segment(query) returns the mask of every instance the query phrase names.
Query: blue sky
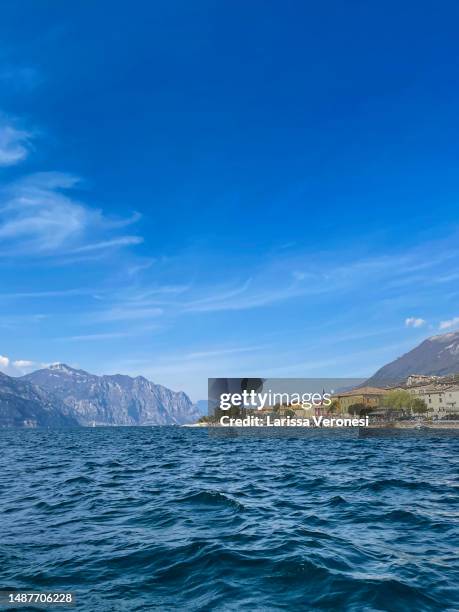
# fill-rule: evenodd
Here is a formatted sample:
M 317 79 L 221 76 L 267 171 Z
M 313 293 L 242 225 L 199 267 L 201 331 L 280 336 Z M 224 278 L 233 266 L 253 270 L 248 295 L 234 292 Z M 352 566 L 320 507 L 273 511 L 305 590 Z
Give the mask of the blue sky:
M 365 376 L 430 335 L 459 328 L 458 165 L 459 142 L 458 3 L 268 2 L 33 2 L 3 2 L 0 11 L 0 368 L 14 376 L 48 363 L 62 361 L 99 373 L 141 374 L 175 389 L 185 389 L 195 400 L 205 396 L 207 376 Z

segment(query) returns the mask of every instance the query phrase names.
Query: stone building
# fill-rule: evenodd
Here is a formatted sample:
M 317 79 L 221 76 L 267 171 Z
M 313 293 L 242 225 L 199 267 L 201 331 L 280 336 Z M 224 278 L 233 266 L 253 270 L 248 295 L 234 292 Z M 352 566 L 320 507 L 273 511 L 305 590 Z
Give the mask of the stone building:
M 430 385 L 425 385 L 412 387 L 408 389 L 411 394 L 425 401 L 428 410 L 434 417 L 441 418 L 448 416 L 459 416 L 459 385 L 450 385 L 432 384 Z
M 350 407 L 357 404 L 365 406 L 367 408 L 376 408 L 380 406 L 383 398 L 389 392 L 385 389 L 367 386 L 367 387 L 356 388 L 350 391 L 335 394 L 332 398 L 338 400 L 340 412 L 344 413 L 348 413 Z

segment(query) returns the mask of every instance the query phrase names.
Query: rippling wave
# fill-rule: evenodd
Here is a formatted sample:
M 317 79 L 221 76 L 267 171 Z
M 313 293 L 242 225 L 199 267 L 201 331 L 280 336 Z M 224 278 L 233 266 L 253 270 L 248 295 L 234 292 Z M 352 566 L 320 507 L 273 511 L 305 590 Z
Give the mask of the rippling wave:
M 206 431 L 177 428 L 99 428 L 72 430 L 1 430 L 0 575 L 2 588 L 76 591 L 78 609 L 91 611 L 139 610 L 401 610 L 458 610 L 458 475 L 459 439 L 432 434 L 392 439 L 319 438 L 273 439 L 209 438 Z

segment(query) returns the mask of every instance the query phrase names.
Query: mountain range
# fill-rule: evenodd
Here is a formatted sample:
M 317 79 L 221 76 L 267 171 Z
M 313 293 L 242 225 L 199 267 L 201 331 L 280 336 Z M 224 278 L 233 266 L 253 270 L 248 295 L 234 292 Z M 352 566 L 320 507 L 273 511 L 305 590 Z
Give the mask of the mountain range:
M 201 401 L 194 405 L 184 392 L 175 392 L 140 376 L 134 378 L 126 375 L 107 375 L 99 376 L 62 364 L 55 364 L 20 377 L 12 377 L 0 373 L 0 427 L 50 427 L 103 425 L 107 426 L 158 425 L 178 425 L 196 422 L 206 411 L 207 402 Z M 379 386 L 401 382 L 411 374 L 445 375 L 459 372 L 459 331 L 430 337 L 413 349 L 380 369 L 363 384 L 367 386 Z
M 397 383 L 405 379 L 412 374 L 435 375 L 441 376 L 459 372 L 459 331 L 440 335 L 436 335 L 428 338 L 409 352 L 405 354 L 381 368 L 363 384 L 373 386 Z
M 201 416 L 199 411 L 184 392 L 175 392 L 161 385 L 156 384 L 140 376 L 135 378 L 124 375 L 111 375 L 97 376 L 82 370 L 73 368 L 64 364 L 56 364 L 18 378 L 0 375 L 0 426 L 81 426 L 104 425 L 112 426 L 153 425 L 177 425 L 195 422 Z
M 41 388 L 34 385 L 26 380 L 10 377 L 0 372 L 0 427 L 4 427 L 65 426 L 78 426 L 78 421 L 69 415 L 66 405 L 55 396 Z

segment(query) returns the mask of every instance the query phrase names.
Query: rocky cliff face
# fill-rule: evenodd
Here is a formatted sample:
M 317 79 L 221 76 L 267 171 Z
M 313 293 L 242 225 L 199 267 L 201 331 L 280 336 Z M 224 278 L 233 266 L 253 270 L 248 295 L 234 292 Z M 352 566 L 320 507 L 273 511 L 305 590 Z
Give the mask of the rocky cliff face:
M 24 376 L 23 380 L 30 382 L 51 393 L 63 403 L 71 416 L 77 420 L 80 425 L 89 426 L 94 425 L 162 425 L 181 424 L 195 422 L 200 415 L 186 394 L 182 392 L 175 392 L 160 385 L 155 384 L 143 377 L 134 378 L 124 375 L 97 376 L 62 364 L 57 364 Z
M 405 379 L 412 374 L 439 375 L 445 375 L 459 372 L 459 331 L 456 332 L 433 336 L 427 339 L 409 352 L 383 367 L 374 374 L 365 384 L 372 385 L 395 383 Z
M 27 381 L 11 377 L 0 373 L 0 427 L 54 427 L 77 426 L 77 421 L 69 414 L 66 406 L 51 394 Z

